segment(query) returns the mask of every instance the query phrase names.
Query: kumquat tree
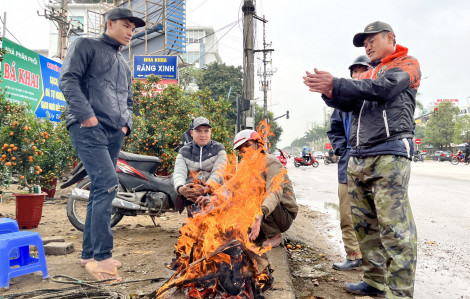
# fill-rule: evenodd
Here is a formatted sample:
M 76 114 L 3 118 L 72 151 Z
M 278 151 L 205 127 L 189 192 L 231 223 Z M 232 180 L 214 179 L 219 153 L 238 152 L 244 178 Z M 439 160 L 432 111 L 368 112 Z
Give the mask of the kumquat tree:
M 229 101 L 212 99 L 208 90 L 197 91 L 189 95 L 185 95 L 183 89 L 176 85 L 170 85 L 159 94 L 155 88 L 160 79 L 155 76 L 150 76 L 144 81 L 133 81 L 134 95 L 134 110 L 133 127 L 130 135 L 126 138 L 123 150 L 138 154 L 161 157 L 162 163 L 159 171 L 172 172 L 177 153 L 174 149 L 179 145 L 183 134 L 190 126 L 193 117 L 203 116 L 209 119 L 212 125 L 212 139 L 222 143 L 227 150 L 231 150 L 231 142 L 234 132 L 228 128 L 227 121 L 231 106 Z
M 10 103 L 5 97 L 2 93 L 1 102 L 1 109 L 2 121 L 0 129 L 1 139 L 2 145 L 0 162 L 3 169 L 3 178 L 6 172 L 19 174 L 19 182 L 22 187 L 26 187 L 31 194 L 34 185 L 40 183 L 40 175 L 43 171 L 38 162 L 44 154 L 40 149 L 42 143 L 41 133 L 39 133 L 41 124 L 35 116 L 29 113 L 29 105 L 25 105 L 16 103 Z

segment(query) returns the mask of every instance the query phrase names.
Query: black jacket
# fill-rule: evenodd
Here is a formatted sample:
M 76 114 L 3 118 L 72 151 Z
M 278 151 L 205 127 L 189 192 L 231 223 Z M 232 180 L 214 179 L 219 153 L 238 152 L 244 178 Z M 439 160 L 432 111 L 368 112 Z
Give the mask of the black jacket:
M 132 128 L 132 107 L 133 103 L 132 90 L 132 79 L 130 69 L 120 52 L 121 44 L 105 34 L 98 38 L 79 38 L 71 44 L 62 66 L 59 81 L 59 86 L 67 102 L 66 111 L 66 121 L 67 127 L 76 122 L 81 123 L 92 116 L 96 116 L 99 122 L 111 128 L 120 129 L 125 126 Z
M 345 111 L 352 111 L 352 119 L 350 137 L 349 141 L 352 147 L 351 156 L 372 156 L 388 154 L 400 155 L 411 158 L 412 152 L 411 140 L 414 135 L 414 116 L 417 90 L 419 86 L 421 74 L 418 61 L 407 54 L 408 49 L 396 44 L 396 51 L 383 59 L 361 76 L 361 80 L 354 80 L 339 78 L 334 78 L 333 87 L 333 97 L 329 99 L 323 96 L 327 105 Z

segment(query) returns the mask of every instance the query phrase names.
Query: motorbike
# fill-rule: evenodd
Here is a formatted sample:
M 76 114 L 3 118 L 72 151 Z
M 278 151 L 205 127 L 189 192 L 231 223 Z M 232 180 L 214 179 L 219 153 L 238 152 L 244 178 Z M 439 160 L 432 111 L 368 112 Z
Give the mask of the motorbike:
M 309 157 L 311 157 L 307 160 L 306 160 L 302 157 L 295 157 L 294 160 L 294 165 L 295 167 L 306 166 L 312 166 L 315 168 L 319 166 L 319 162 L 309 153 Z
M 412 158 L 413 162 L 417 162 L 419 161 L 424 162 L 424 158 L 422 154 L 419 152 L 415 152 L 414 151 L 413 156 Z
M 451 164 L 456 165 L 460 163 L 465 163 L 465 158 L 464 153 L 463 155 L 460 151 L 458 154 L 452 155 L 451 162 Z
M 325 155 L 324 158 L 324 163 L 325 165 L 337 163 L 339 159 L 336 155 L 334 158 L 333 158 L 328 155 Z
M 113 208 L 111 218 L 111 228 L 119 223 L 124 216 L 128 216 L 147 215 L 151 217 L 155 226 L 156 224 L 154 218 L 162 213 L 170 211 L 176 211 L 175 204 L 177 195 L 174 189 L 172 180 L 170 176 L 159 176 L 154 174 L 161 162 L 160 158 L 151 156 L 139 155 L 121 151 L 118 158 L 116 169 L 119 181 L 117 194 L 112 203 Z M 81 161 L 71 172 L 71 177 L 63 184 L 59 187 L 65 188 L 74 184 L 78 183 L 71 192 L 67 201 L 67 215 L 69 220 L 74 227 L 80 231 L 83 231 L 86 217 L 91 181 Z

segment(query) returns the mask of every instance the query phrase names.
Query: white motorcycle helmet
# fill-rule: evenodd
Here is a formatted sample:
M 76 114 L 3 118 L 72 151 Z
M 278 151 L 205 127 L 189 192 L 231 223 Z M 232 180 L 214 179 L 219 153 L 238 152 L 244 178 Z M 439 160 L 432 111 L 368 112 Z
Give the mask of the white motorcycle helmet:
M 263 144 L 263 141 L 261 137 L 256 131 L 248 129 L 245 129 L 236 134 L 233 144 L 233 148 L 236 149 L 238 148 L 247 141 L 251 140 L 255 140 L 259 143 Z

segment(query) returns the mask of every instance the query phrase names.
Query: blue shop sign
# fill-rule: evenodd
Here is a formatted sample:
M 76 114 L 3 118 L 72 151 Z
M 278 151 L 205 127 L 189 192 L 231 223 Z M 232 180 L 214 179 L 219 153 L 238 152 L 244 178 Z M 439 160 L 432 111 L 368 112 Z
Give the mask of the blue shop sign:
M 154 75 L 161 76 L 162 79 L 177 79 L 177 56 L 147 56 L 145 55 L 139 56 L 135 55 L 134 58 L 134 78 L 143 79 L 152 74 Z

